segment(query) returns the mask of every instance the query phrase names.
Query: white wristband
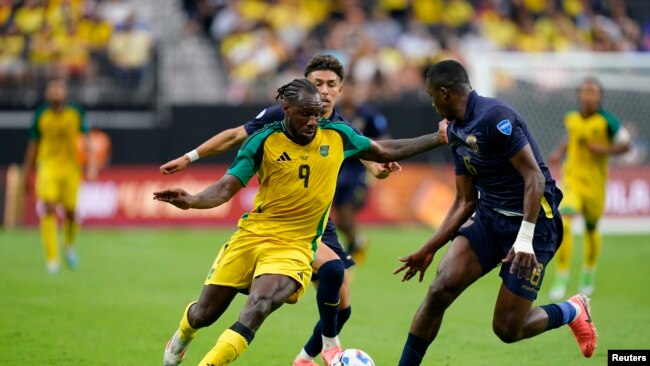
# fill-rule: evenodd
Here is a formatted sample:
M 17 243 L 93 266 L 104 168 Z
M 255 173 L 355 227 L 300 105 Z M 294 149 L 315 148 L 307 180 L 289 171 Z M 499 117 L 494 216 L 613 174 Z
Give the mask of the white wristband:
M 518 233 L 517 237 L 513 246 L 515 253 L 521 252 L 528 253 L 534 253 L 532 241 L 534 236 L 535 224 L 522 220 L 521 226 Z
M 196 149 L 193 150 L 185 154 L 189 158 L 190 162 L 193 162 L 199 159 L 200 157 Z

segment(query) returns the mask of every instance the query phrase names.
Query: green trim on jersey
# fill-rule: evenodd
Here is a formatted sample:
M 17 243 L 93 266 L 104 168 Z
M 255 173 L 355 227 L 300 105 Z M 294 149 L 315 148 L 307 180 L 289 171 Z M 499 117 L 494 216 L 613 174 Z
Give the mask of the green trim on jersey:
M 281 120 L 269 124 L 252 134 L 245 140 L 240 148 L 236 157 L 226 173 L 235 176 L 245 187 L 248 182 L 256 173 L 260 168 L 264 151 L 264 142 L 271 134 L 284 132 Z
M 79 113 L 80 117 L 80 130 L 84 133 L 88 133 L 89 131 L 89 125 L 87 121 L 86 116 L 85 110 L 81 105 L 74 103 L 69 103 L 65 106 L 76 110 Z
M 611 113 L 601 108 L 599 112 L 605 119 L 607 123 L 608 134 L 611 139 L 615 138 L 614 137 L 618 132 L 621 126 L 620 120 L 615 116 Z
M 314 252 L 314 256 L 317 249 L 318 241 L 318 239 L 322 237 L 327 220 L 329 216 L 328 214 L 330 210 L 326 210 L 323 215 L 320 219 L 318 224 L 317 227 L 316 233 L 311 243 L 312 245 L 312 249 Z
M 39 140 L 40 136 L 38 125 L 41 115 L 49 108 L 49 104 L 48 103 L 44 103 L 39 106 L 36 109 L 33 116 L 31 126 L 29 130 L 29 138 Z
M 368 150 L 371 145 L 371 141 L 367 137 L 360 135 L 349 125 L 343 122 L 324 119 L 320 119 L 318 123 L 320 129 L 330 129 L 336 131 L 341 137 L 343 142 L 345 159 L 346 158 L 353 156 Z

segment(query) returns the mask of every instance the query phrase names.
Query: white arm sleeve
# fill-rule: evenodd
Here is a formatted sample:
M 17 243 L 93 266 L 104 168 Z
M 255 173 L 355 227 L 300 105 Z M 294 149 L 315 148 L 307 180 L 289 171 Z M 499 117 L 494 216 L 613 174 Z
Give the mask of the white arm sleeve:
M 619 145 L 628 144 L 631 140 L 631 136 L 630 134 L 625 127 L 621 126 L 613 138 L 613 143 L 617 145 Z

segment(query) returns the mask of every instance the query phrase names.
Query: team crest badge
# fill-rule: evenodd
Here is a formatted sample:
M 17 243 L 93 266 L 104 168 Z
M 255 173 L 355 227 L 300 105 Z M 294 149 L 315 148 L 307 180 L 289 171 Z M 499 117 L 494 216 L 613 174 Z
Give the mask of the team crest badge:
M 472 135 L 468 135 L 466 139 L 466 144 L 470 147 L 472 151 L 477 152 L 478 152 L 478 147 L 477 140 L 476 136 Z
M 504 119 L 506 120 L 503 120 L 497 124 L 497 129 L 502 133 L 509 136 L 511 134 L 512 130 L 512 125 L 509 119 Z
M 319 152 L 321 156 L 326 157 L 329 155 L 329 145 L 322 145 L 324 146 L 320 146 Z

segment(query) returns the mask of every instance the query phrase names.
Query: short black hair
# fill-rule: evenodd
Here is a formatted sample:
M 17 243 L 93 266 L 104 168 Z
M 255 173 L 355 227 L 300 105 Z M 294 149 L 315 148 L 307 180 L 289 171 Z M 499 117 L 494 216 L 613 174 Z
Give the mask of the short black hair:
M 333 71 L 339 77 L 342 82 L 344 78 L 344 70 L 343 66 L 339 60 L 335 57 L 331 55 L 319 55 L 312 58 L 307 65 L 304 70 L 304 76 L 308 78 L 308 75 L 314 71 L 325 70 Z
M 579 92 L 585 84 L 595 84 L 598 88 L 600 92 L 601 97 L 604 96 L 604 89 L 603 85 L 599 79 L 594 76 L 586 76 L 582 81 L 579 86 L 577 90 L 577 92 Z
M 454 60 L 444 60 L 432 65 L 427 72 L 426 76 L 427 82 L 429 85 L 437 87 L 444 87 L 451 90 L 460 91 L 471 87 L 467 71 L 462 64 Z
M 294 105 L 301 100 L 301 94 L 300 92 L 304 90 L 306 93 L 315 94 L 319 94 L 318 90 L 315 85 L 306 79 L 295 79 L 289 83 L 284 85 L 277 89 L 276 101 L 283 100 L 289 104 Z

